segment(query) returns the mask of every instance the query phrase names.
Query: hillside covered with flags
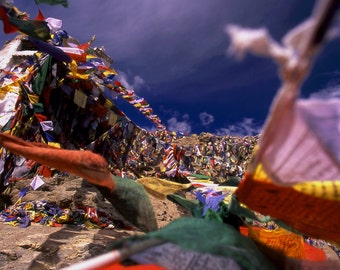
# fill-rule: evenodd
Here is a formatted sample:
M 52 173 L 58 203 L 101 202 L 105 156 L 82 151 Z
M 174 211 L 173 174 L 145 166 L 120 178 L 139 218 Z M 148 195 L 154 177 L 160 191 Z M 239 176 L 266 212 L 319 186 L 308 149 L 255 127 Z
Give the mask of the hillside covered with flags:
M 147 101 L 118 79 L 113 60 L 106 52 L 104 47 L 93 47 L 95 36 L 85 43 L 79 42 L 76 36 L 64 29 L 62 20 L 46 16 L 39 9 L 35 17 L 19 10 L 12 1 L 0 1 L 0 16 L 5 34 L 17 34 L 15 38 L 5 43 L 0 52 L 0 226 L 13 226 L 23 230 L 37 225 L 75 230 L 122 230 L 137 233 L 133 236 L 124 234 L 104 243 L 104 248 L 91 253 L 91 242 L 86 242 L 86 253 L 72 258 L 65 255 L 65 246 L 52 244 L 48 251 L 21 242 L 20 248 L 28 247 L 36 253 L 28 270 L 40 265 L 44 269 L 145 269 L 196 269 L 205 266 L 210 269 L 330 269 L 340 266 L 338 261 L 340 235 L 337 226 L 340 220 L 337 210 L 339 206 L 339 145 L 336 140 L 337 134 L 339 99 L 313 100 L 299 98 L 299 91 L 326 39 L 327 32 L 339 8 L 339 3 L 330 0 L 319 3 L 309 20 L 290 31 L 281 43 L 274 40 L 265 29 L 254 30 L 231 24 L 226 29 L 231 41 L 230 49 L 236 55 L 241 55 L 248 51 L 271 59 L 278 67 L 282 82 L 262 132 L 254 136 L 219 136 L 211 133 L 183 134 L 168 130 Z M 151 122 L 154 126 L 150 131 L 137 125 L 118 107 L 118 100 L 124 101 Z M 26 253 L 19 250 L 12 253 L 6 250 L 0 254 L 8 263 Z M 35 0 L 36 4 L 62 5 L 67 9 L 68 1 Z M 50 257 L 41 264 L 40 252 L 46 252 Z M 167 217 L 170 206 L 178 212 Z

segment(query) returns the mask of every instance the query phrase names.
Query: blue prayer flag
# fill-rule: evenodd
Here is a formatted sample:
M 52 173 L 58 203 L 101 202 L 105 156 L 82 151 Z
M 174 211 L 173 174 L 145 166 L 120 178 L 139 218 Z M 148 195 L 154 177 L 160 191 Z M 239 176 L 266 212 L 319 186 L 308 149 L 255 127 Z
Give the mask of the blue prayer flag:
M 21 198 L 25 196 L 28 191 L 30 187 L 31 186 L 28 186 L 26 187 L 21 190 L 20 189 L 19 197 Z

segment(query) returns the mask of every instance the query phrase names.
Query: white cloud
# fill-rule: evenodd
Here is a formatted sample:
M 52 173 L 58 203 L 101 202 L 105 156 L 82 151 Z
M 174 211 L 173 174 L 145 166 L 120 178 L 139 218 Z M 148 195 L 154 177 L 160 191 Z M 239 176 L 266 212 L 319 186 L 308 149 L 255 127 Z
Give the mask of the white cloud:
M 182 118 L 185 120 L 189 120 L 190 118 L 189 114 L 185 114 L 181 116 L 183 117 Z
M 218 129 L 216 132 L 217 135 L 222 136 L 228 135 L 237 136 L 250 136 L 260 134 L 262 127 L 255 123 L 253 119 L 249 118 L 244 118 L 243 121 L 229 126 L 225 128 Z
M 128 89 L 133 90 L 136 92 L 140 89 L 145 85 L 145 83 L 144 79 L 137 75 L 134 76 L 132 84 L 129 83 L 129 79 L 127 74 L 121 71 L 118 71 L 118 73 L 116 76 L 117 81 L 121 82 L 124 87 Z
M 317 98 L 321 99 L 334 98 L 340 98 L 340 85 L 335 85 L 328 87 L 318 92 L 310 94 L 309 98 Z
M 134 89 L 138 89 L 137 90 L 141 88 L 145 85 L 145 83 L 144 79 L 137 75 L 135 76 L 134 77 L 133 83 Z
M 183 117 L 183 121 L 179 121 L 176 117 L 173 117 L 167 120 L 168 125 L 167 126 L 168 130 L 170 131 L 181 132 L 185 134 L 190 134 L 191 132 L 191 126 L 189 122 L 187 121 L 189 120 L 187 116 L 184 115 Z
M 207 126 L 214 122 L 214 116 L 206 112 L 203 112 L 199 114 L 199 118 L 203 126 Z
M 182 0 L 162 1 L 147 0 L 137 1 L 104 0 L 97 4 L 90 0 L 72 0 L 66 9 L 61 6 L 53 6 L 43 5 L 45 16 L 63 19 L 63 28 L 71 35 L 83 42 L 87 42 L 92 36 L 96 34 L 95 46 L 104 46 L 107 52 L 116 62 L 125 65 L 128 61 L 131 70 L 141 69 L 139 74 L 149 82 L 159 82 L 176 79 L 191 71 L 194 66 L 216 54 L 223 52 L 225 37 L 222 29 L 226 17 L 225 10 L 228 5 L 224 0 L 207 1 L 203 0 L 188 2 L 184 5 Z M 37 5 L 33 2 L 29 4 L 24 0 L 15 0 L 20 3 L 19 8 L 25 11 L 29 8 L 30 15 L 34 18 L 37 12 Z M 87 13 L 90 8 L 91 14 Z M 157 70 L 157 76 L 154 75 Z

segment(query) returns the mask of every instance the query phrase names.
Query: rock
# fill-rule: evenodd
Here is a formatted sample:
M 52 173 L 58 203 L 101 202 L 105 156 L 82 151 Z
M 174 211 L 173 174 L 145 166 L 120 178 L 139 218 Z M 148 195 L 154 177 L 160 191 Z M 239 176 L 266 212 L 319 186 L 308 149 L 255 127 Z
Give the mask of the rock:
M 17 253 L 13 250 L 1 250 L 0 253 L 0 261 L 4 261 L 9 260 L 14 261 L 18 259 L 18 257 Z

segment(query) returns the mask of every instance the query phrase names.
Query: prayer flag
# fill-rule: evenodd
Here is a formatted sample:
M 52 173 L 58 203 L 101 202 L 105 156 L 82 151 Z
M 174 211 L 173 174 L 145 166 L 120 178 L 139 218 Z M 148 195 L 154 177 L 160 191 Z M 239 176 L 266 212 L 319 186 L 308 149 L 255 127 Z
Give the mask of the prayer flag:
M 38 13 L 35 19 L 37 21 L 41 20 L 39 21 L 45 21 L 45 18 L 43 14 L 40 9 L 39 9 Z
M 19 31 L 31 37 L 46 41 L 46 40 L 50 39 L 50 30 L 48 26 L 47 22 L 39 20 L 23 20 L 13 17 L 9 16 L 9 23 L 17 27 Z
M 18 30 L 18 28 L 10 23 L 9 20 L 8 16 L 5 10 L 1 5 L 0 7 L 0 18 L 3 22 L 3 29 L 4 33 L 8 34 L 17 32 Z
M 52 5 L 61 5 L 65 7 L 68 7 L 68 1 L 66 0 L 35 0 L 35 2 L 37 5 L 42 3 Z
M 29 38 L 31 42 L 35 44 L 38 47 L 39 51 L 44 52 L 49 54 L 56 59 L 62 62 L 70 63 L 71 62 L 71 58 L 63 51 L 59 48 L 41 40 L 32 37 L 30 38 Z
M 41 128 L 42 126 L 43 131 L 53 131 L 54 129 L 53 121 L 47 120 L 49 121 L 44 121 L 40 122 Z
M 83 151 L 73 150 L 68 150 L 52 147 L 42 143 L 38 143 L 28 142 L 6 133 L 1 132 L 0 135 L 0 144 L 9 151 L 15 154 L 20 155 L 28 159 L 32 159 L 39 163 L 48 165 L 58 170 L 66 171 L 84 178 L 89 182 L 98 185 L 107 187 L 109 190 L 113 190 L 115 183 L 108 168 L 108 164 L 104 157 L 98 154 L 96 154 L 88 150 Z
M 87 99 L 88 99 L 86 94 L 85 94 L 80 90 L 76 90 L 74 96 L 74 103 L 80 107 L 84 109 L 86 108 Z
M 286 107 L 280 112 L 281 121 L 272 121 L 270 129 L 275 130 L 276 134 L 272 139 L 269 145 L 262 145 L 261 162 L 269 178 L 276 183 L 282 185 L 289 185 L 317 180 L 320 181 L 340 181 L 340 141 L 338 140 L 340 132 L 338 125 L 340 118 L 337 111 L 340 106 L 340 99 L 321 100 L 314 99 L 310 100 L 297 100 L 293 106 Z
M 33 179 L 31 183 L 30 182 L 30 186 L 34 189 L 32 190 L 37 190 L 38 188 L 44 184 L 46 183 L 41 179 L 39 175 L 36 175 Z
M 31 186 L 28 186 L 20 190 L 19 194 L 19 198 L 23 198 L 26 194 L 28 191 L 30 187 Z
M 53 18 L 50 17 L 45 20 L 48 24 L 48 27 L 52 30 L 50 31 L 55 32 L 61 29 L 62 25 L 62 20 L 54 18 Z
M 301 233 L 317 238 L 340 242 L 340 232 L 336 229 L 340 221 L 340 215 L 337 210 L 340 206 L 340 202 L 338 192 L 340 184 L 340 149 L 338 125 L 339 121 L 338 111 L 340 99 L 319 100 L 313 99 L 305 100 L 298 98 L 300 87 L 311 68 L 328 26 L 339 5 L 339 1 L 320 1 L 311 18 L 288 33 L 283 40 L 283 46 L 275 42 L 268 36 L 266 31 L 244 29 L 236 27 L 229 28 L 233 46 L 232 51 L 237 52 L 241 55 L 243 50 L 249 50 L 254 53 L 271 57 L 276 61 L 280 69 L 280 74 L 283 79 L 281 88 L 277 94 L 272 105 L 271 110 L 259 141 L 258 148 L 243 179 L 235 193 L 238 200 L 253 210 L 269 216 L 285 223 Z
M 39 71 L 36 75 L 35 79 L 33 82 L 32 87 L 34 92 L 39 95 L 42 93 L 43 88 L 45 84 L 46 78 L 48 75 L 49 70 L 50 72 L 51 67 L 52 57 L 49 56 L 42 65 Z

